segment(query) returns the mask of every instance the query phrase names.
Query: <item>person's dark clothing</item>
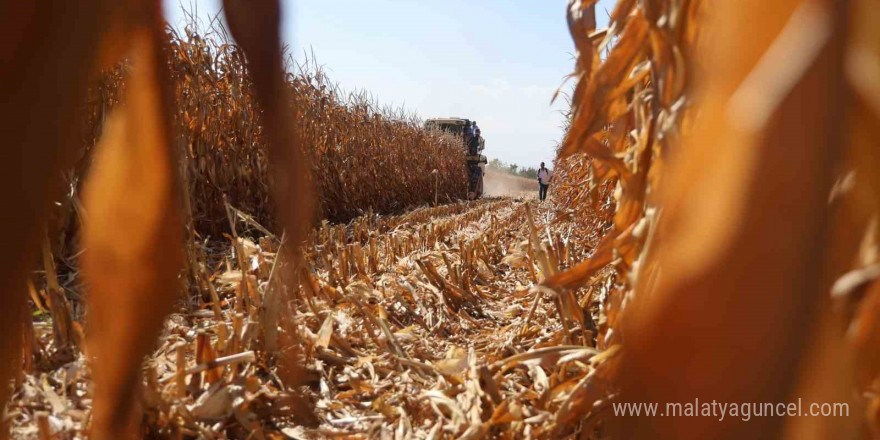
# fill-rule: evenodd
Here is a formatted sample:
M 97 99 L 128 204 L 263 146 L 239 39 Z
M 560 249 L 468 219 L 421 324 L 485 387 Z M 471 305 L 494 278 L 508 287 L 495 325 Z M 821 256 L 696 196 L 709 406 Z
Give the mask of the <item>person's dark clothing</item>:
M 468 147 L 469 155 L 475 155 L 478 153 L 479 145 L 479 140 L 476 136 L 471 138 L 470 139 Z
M 539 181 L 539 199 L 543 202 L 546 198 L 547 193 L 549 185 L 550 184 L 540 183 Z
M 548 169 L 544 167 L 543 162 L 541 167 L 538 171 L 539 193 L 539 197 L 541 201 L 545 201 L 550 182 L 552 179 L 552 172 Z

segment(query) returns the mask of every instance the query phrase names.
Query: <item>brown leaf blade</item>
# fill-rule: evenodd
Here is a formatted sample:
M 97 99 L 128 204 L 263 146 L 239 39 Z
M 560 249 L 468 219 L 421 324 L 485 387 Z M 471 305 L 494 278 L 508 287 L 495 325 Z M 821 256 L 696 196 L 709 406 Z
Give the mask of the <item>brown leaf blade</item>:
M 182 260 L 182 228 L 175 189 L 174 160 L 165 119 L 158 46 L 151 31 L 142 29 L 133 36 L 133 71 L 129 93 L 122 108 L 112 116 L 101 139 L 87 184 L 84 201 L 88 217 L 84 227 L 83 271 L 90 289 L 89 329 L 87 343 L 95 378 L 95 394 L 92 438 L 132 438 L 138 418 L 132 404 L 140 384 L 140 363 L 154 342 L 165 316 L 169 312 L 179 290 L 177 276 Z

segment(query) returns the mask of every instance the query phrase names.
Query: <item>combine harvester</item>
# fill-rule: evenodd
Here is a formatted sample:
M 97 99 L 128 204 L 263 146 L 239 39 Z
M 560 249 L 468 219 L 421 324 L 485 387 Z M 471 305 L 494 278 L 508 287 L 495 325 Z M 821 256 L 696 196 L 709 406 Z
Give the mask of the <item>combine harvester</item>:
M 461 139 L 463 147 L 466 153 L 466 163 L 468 174 L 468 200 L 475 200 L 481 197 L 483 193 L 483 183 L 484 169 L 487 162 L 487 158 L 481 154 L 485 147 L 485 140 L 481 135 L 476 135 L 469 139 L 466 135 L 466 128 L 471 125 L 471 120 L 454 117 L 449 118 L 440 118 L 430 119 L 425 122 L 426 129 L 442 130 Z

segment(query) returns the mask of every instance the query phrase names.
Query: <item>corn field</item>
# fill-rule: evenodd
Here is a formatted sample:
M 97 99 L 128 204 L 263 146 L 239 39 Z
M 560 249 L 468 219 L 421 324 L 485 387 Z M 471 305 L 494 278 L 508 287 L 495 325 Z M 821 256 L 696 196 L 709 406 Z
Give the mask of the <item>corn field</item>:
M 82 21 L 66 22 L 60 9 L 35 17 L 19 6 L 0 6 L 0 13 L 49 25 L 38 36 L 22 26 L 10 28 L 39 50 L 10 50 L 4 109 L 44 117 L 39 126 L 11 118 L 0 121 L 22 160 L 19 169 L 5 162 L 0 189 L 18 211 L 2 220 L 10 240 L 4 252 L 0 350 L 0 379 L 14 386 L 0 388 L 9 430 L 15 438 L 516 439 L 880 438 L 878 374 L 878 156 L 880 57 L 877 0 L 618 1 L 607 29 L 596 29 L 596 1 L 570 0 L 565 14 L 577 52 L 569 124 L 560 143 L 549 204 L 512 197 L 465 202 L 462 147 L 450 138 L 422 130 L 415 119 L 336 89 L 320 71 L 285 63 L 279 40 L 277 0 L 225 0 L 225 13 L 235 45 L 227 38 L 176 34 L 166 29 L 157 3 L 81 1 Z M 847 405 L 841 417 L 655 417 L 618 414 L 616 404 L 784 403 L 797 402 Z
M 348 221 L 369 211 L 382 214 L 402 211 L 407 208 L 435 202 L 435 191 L 445 203 L 464 196 L 464 151 L 459 141 L 442 133 L 425 130 L 420 121 L 403 110 L 382 107 L 362 93 L 345 93 L 329 80 L 317 64 L 288 61 L 285 85 L 289 90 L 290 105 L 298 109 L 296 130 L 302 137 L 303 152 L 311 166 L 310 179 L 317 195 L 316 218 L 334 221 Z M 191 26 L 182 37 L 171 29 L 167 31 L 167 52 L 171 86 L 174 94 L 175 147 L 180 148 L 188 196 L 196 231 L 217 235 L 229 228 L 223 199 L 274 228 L 267 145 L 259 108 L 241 49 L 231 43 L 222 29 L 208 29 L 206 38 L 197 34 Z M 130 64 L 107 70 L 92 89 L 83 155 L 72 173 L 73 185 L 81 182 L 91 160 L 90 152 L 99 138 L 104 121 L 123 93 Z

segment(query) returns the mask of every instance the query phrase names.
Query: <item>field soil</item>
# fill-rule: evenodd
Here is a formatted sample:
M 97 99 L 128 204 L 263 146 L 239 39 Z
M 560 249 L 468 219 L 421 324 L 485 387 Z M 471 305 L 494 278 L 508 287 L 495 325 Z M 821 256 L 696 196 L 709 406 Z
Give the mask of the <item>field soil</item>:
M 394 217 L 364 216 L 344 225 L 325 224 L 313 232 L 304 253 L 308 264 L 297 269 L 300 287 L 279 298 L 281 290 L 272 288 L 278 268 L 280 239 L 242 217 L 241 226 L 252 234 L 243 233 L 238 244 L 249 269 L 243 277 L 232 247 L 203 248 L 205 261 L 213 261 L 210 282 L 216 302 L 197 298 L 167 319 L 163 336 L 145 364 L 143 400 L 145 438 L 259 438 L 282 439 L 344 438 L 478 438 L 494 432 L 509 431 L 512 438 L 550 438 L 567 430 L 573 422 L 556 414 L 580 389 L 572 385 L 592 368 L 588 360 L 597 350 L 569 342 L 569 324 L 558 320 L 560 303 L 532 287 L 544 277 L 541 271 L 567 265 L 584 255 L 567 237 L 571 226 L 553 220 L 552 205 L 507 196 L 419 209 Z M 15 438 L 38 439 L 47 425 L 56 438 L 84 438 L 91 410 L 90 373 L 82 353 L 72 359 L 42 365 L 38 371 L 24 376 L 8 412 Z M 491 172 L 489 180 L 500 190 L 535 195 L 530 180 Z M 245 316 L 233 305 L 245 281 L 263 304 L 261 313 Z M 548 395 L 557 365 L 564 366 L 568 385 Z M 36 325 L 40 345 L 51 346 L 52 329 L 49 323 Z

